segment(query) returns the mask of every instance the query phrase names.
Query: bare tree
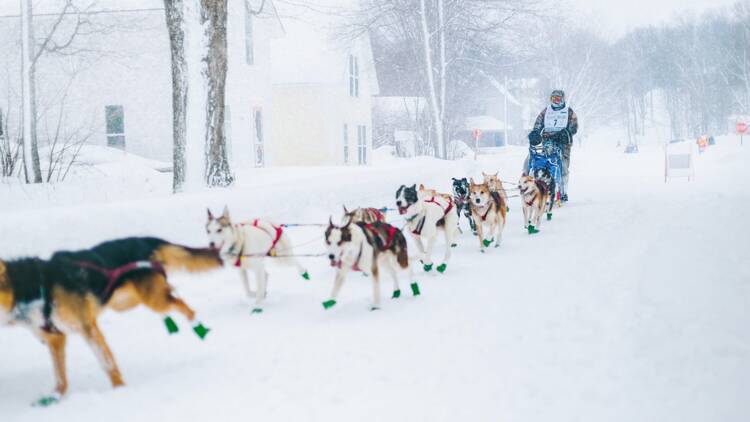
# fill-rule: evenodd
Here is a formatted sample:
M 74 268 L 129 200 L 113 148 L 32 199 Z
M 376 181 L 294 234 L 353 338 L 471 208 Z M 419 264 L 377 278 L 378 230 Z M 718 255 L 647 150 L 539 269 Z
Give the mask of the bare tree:
M 227 0 L 164 0 L 172 57 L 173 101 L 174 174 L 173 189 L 177 192 L 187 188 L 195 188 L 197 184 L 212 186 L 229 186 L 233 181 L 228 162 L 224 129 L 224 110 L 227 66 L 226 52 L 227 46 L 226 32 L 227 12 Z

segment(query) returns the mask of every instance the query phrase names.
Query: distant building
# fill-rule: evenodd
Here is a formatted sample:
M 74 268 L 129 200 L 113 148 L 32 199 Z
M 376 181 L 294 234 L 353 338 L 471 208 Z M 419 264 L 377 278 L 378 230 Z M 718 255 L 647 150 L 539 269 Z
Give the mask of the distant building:
M 228 0 L 228 71 L 226 89 L 226 133 L 232 169 L 277 165 L 363 164 L 370 162 L 372 143 L 371 95 L 378 91 L 368 40 L 359 40 L 347 46 L 330 42 L 329 33 L 296 19 L 282 20 L 273 0 Z M 170 49 L 164 14 L 158 1 L 155 9 L 88 15 L 93 24 L 108 30 L 78 37 L 74 44 L 86 50 L 71 56 L 43 55 L 38 64 L 37 79 L 40 145 L 50 142 L 61 113 L 63 128 L 73 136 L 87 136 L 87 143 L 107 145 L 149 158 L 172 162 L 172 95 Z M 0 41 L 3 51 L 11 52 L 0 66 L 0 104 L 5 110 L 0 119 L 8 123 L 8 132 L 17 133 L 20 120 L 20 19 L 0 18 Z M 38 7 L 34 30 L 38 38 L 44 35 L 57 17 L 47 14 L 57 10 Z M 74 19 L 64 19 L 61 27 L 63 32 L 74 24 Z

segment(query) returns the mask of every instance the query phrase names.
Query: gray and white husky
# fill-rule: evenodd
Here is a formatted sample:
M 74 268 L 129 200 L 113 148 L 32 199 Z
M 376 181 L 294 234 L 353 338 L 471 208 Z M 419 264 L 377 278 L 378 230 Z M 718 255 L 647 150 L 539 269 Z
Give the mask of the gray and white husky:
M 232 223 L 227 207 L 225 207 L 221 216 L 216 219 L 208 209 L 208 220 L 206 226 L 210 247 L 218 250 L 223 260 L 239 269 L 242 280 L 247 296 L 255 299 L 255 306 L 252 310 L 253 314 L 263 312 L 263 303 L 267 292 L 268 274 L 266 270 L 266 260 L 272 259 L 281 264 L 295 266 L 299 274 L 309 281 L 309 275 L 307 271 L 295 257 L 291 241 L 281 226 L 275 224 L 267 219 L 256 219 L 243 223 Z M 257 292 L 251 289 L 248 278 L 247 270 L 251 270 L 254 274 L 257 284 Z

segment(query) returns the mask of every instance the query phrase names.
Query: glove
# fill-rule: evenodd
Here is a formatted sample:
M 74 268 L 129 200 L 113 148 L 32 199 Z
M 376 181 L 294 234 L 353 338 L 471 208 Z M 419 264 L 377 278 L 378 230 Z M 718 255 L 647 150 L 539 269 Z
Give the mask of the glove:
M 528 139 L 531 145 L 533 146 L 541 144 L 542 140 L 542 137 L 538 131 L 532 130 L 528 135 Z

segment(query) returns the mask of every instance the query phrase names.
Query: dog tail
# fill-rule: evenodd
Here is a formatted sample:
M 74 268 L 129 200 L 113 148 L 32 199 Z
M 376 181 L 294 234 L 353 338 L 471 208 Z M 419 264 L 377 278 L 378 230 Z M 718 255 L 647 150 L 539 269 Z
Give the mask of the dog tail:
M 222 267 L 223 263 L 217 251 L 213 249 L 205 248 L 193 248 L 175 244 L 167 243 L 160 246 L 154 251 L 153 258 L 165 266 L 167 270 L 178 270 L 190 272 L 199 272 L 206 271 Z

